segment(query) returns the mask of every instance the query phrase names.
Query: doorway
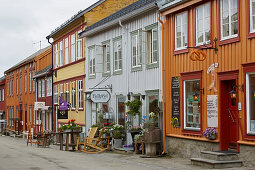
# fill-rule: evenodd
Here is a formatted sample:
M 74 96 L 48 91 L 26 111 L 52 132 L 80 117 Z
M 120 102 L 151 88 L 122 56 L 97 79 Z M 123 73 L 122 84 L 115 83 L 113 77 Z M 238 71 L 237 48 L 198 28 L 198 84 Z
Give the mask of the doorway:
M 238 137 L 238 109 L 237 105 L 238 105 L 237 97 L 235 98 L 231 98 L 230 91 L 236 88 L 237 79 L 233 79 L 233 76 L 232 79 L 230 79 L 220 80 L 220 149 L 223 151 L 227 151 L 229 150 L 234 151 L 238 151 L 238 143 L 237 145 Z

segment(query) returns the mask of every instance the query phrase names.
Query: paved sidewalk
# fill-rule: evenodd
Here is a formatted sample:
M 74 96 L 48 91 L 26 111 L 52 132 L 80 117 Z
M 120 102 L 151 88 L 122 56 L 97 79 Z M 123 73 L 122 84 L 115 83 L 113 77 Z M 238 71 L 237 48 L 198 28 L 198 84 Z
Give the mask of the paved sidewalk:
M 28 169 L 37 170 L 46 169 L 44 170 L 66 169 L 71 170 L 82 169 L 95 170 L 93 169 L 112 170 L 129 170 L 127 169 L 136 170 L 162 170 L 168 169 L 175 170 L 189 170 L 204 169 L 201 167 L 191 165 L 189 160 L 187 159 L 165 157 L 161 158 L 140 158 L 140 155 L 130 154 L 121 154 L 113 152 L 106 152 L 98 154 L 88 154 L 80 152 L 72 152 L 60 151 L 58 146 L 52 146 L 49 148 L 38 148 L 35 146 L 26 146 L 26 141 L 23 139 L 7 137 L 0 136 L 0 170 L 21 169 L 27 170 Z M 240 170 L 246 168 L 239 168 Z

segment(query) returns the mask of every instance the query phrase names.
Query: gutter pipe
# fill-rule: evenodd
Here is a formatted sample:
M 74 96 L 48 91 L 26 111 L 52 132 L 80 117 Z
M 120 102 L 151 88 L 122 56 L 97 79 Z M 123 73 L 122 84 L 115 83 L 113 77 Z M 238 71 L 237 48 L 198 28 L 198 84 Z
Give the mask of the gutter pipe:
M 165 30 L 164 23 L 161 19 L 160 17 L 161 17 L 159 13 L 158 20 L 162 25 L 162 49 L 163 65 L 162 71 L 163 73 L 163 149 L 162 154 L 163 156 L 166 152 L 166 148 L 165 150 L 166 144 L 165 145 L 166 136 L 166 108 L 165 99 L 166 95 L 165 84 L 165 49 L 164 51 L 165 43 L 165 39 L 164 32 Z

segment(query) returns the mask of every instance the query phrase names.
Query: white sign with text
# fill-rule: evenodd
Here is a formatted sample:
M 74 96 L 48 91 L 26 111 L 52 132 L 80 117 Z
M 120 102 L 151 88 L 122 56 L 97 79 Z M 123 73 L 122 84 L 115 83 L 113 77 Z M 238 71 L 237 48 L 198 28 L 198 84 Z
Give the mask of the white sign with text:
M 213 127 L 217 128 L 218 126 L 218 95 L 207 95 L 207 123 L 208 127 Z
M 107 103 L 110 99 L 111 98 L 110 93 L 106 90 L 94 90 L 91 94 L 91 100 L 95 103 Z

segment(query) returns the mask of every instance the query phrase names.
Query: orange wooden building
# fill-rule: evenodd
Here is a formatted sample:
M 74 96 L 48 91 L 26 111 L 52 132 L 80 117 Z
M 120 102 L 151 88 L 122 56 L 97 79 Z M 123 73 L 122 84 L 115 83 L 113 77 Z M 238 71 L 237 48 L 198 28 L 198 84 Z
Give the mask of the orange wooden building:
M 163 75 L 165 126 L 165 131 L 169 152 L 175 153 L 185 157 L 198 156 L 201 150 L 233 150 L 238 151 L 245 160 L 254 160 L 255 154 L 255 65 L 255 0 L 173 0 L 171 1 L 162 1 L 158 2 L 161 17 L 159 18 L 163 25 Z M 208 127 L 214 127 L 217 132 L 217 138 L 214 140 L 208 140 L 203 133 Z
M 27 123 L 29 122 L 33 123 L 36 122 L 36 118 L 34 110 L 34 104 L 36 100 L 36 84 L 35 79 L 31 79 L 36 73 L 36 72 L 43 68 L 44 63 L 38 64 L 36 62 L 36 58 L 41 58 L 41 56 L 50 56 L 49 62 L 51 62 L 51 47 L 47 47 L 40 50 L 23 60 L 9 69 L 5 71 L 6 83 L 6 112 L 5 116 L 7 124 L 6 125 L 6 130 L 12 132 L 21 132 L 27 131 Z

